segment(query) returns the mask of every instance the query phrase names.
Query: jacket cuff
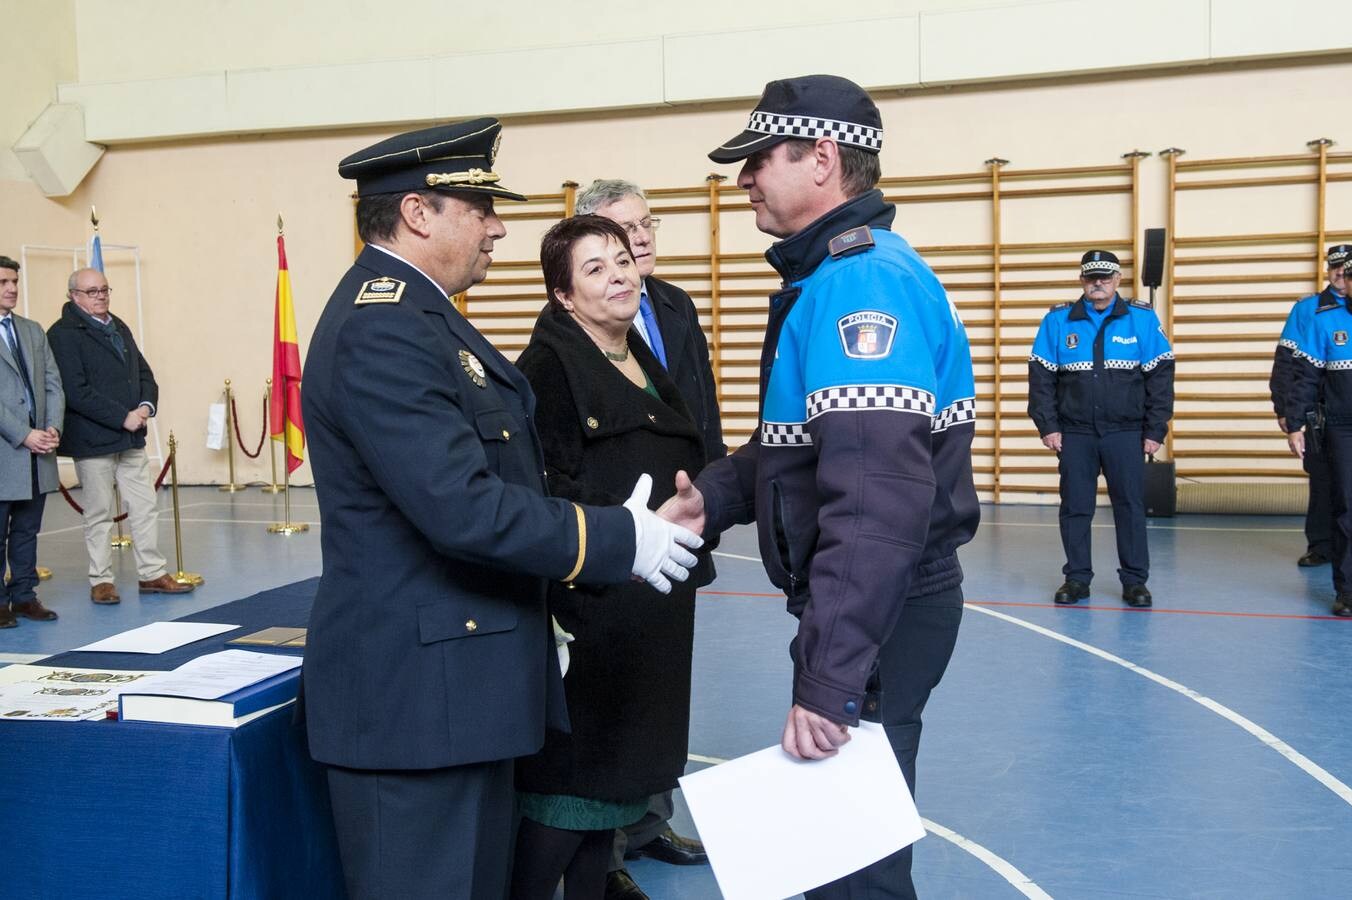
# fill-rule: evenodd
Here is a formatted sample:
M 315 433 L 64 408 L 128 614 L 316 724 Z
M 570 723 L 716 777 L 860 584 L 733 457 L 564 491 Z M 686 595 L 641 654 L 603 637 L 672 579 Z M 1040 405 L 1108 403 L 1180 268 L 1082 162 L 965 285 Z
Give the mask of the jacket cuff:
M 633 515 L 624 506 L 598 507 L 573 504 L 573 508 L 577 516 L 577 556 L 573 579 L 580 582 L 607 584 L 625 583 L 631 575 L 636 551 Z
M 834 722 L 852 727 L 858 725 L 864 702 L 864 690 L 839 686 L 814 677 L 799 669 L 794 684 L 794 703 Z
M 1167 431 L 1167 428 L 1161 428 L 1159 429 L 1147 429 L 1143 432 L 1145 438 L 1156 442 L 1162 444 L 1164 443 Z

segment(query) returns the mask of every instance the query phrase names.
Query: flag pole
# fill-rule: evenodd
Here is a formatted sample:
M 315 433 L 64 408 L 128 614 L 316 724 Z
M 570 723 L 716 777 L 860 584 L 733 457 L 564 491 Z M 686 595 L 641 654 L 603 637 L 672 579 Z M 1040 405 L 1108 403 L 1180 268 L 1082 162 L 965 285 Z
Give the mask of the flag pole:
M 290 393 L 284 379 L 282 384 L 272 386 L 281 389 L 283 462 L 283 484 L 281 489 L 284 499 L 284 522 L 268 525 L 267 533 L 289 535 L 310 531 L 308 523 L 293 523 L 290 518 L 290 507 L 289 474 L 290 473 L 288 435 L 290 419 L 288 406 Z M 279 241 L 284 236 L 283 219 L 279 212 L 277 219 L 277 225 Z

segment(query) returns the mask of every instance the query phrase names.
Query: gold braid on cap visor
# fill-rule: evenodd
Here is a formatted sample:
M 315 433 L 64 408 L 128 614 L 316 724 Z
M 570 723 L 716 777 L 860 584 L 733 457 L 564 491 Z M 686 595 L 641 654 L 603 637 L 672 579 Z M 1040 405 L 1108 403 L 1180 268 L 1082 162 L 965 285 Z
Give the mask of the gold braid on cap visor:
M 425 180 L 428 187 L 465 184 L 475 185 L 496 183 L 501 180 L 498 174 L 478 168 L 472 168 L 465 172 L 445 173 L 434 173 L 426 175 Z

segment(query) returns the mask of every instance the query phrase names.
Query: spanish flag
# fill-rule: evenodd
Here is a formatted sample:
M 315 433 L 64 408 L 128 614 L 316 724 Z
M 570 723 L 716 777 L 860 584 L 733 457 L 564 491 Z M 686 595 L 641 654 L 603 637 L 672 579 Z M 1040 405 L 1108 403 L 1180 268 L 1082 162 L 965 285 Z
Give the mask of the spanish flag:
M 300 393 L 302 373 L 292 297 L 283 236 L 277 237 L 278 257 L 278 270 L 276 291 L 272 388 L 270 414 L 270 432 L 272 440 L 284 442 L 287 472 L 292 472 L 300 466 L 303 460 L 305 437 L 302 415 Z

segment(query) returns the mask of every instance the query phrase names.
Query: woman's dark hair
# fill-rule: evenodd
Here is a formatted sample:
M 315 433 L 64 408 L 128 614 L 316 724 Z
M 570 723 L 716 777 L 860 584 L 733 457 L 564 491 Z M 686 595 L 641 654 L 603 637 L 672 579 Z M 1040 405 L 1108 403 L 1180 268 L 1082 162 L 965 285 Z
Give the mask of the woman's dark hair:
M 555 292 L 569 293 L 572 289 L 572 253 L 574 245 L 583 238 L 590 236 L 610 237 L 617 241 L 632 255 L 632 250 L 626 231 L 612 220 L 596 215 L 580 215 L 564 219 L 551 227 L 542 239 L 540 257 L 548 299 L 551 304 L 560 305 Z

